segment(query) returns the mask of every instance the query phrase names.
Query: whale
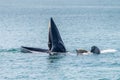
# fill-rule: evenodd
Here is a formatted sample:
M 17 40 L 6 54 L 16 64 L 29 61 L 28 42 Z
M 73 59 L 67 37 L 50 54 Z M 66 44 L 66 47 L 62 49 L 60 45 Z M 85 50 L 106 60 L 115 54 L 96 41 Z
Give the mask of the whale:
M 89 51 L 82 49 L 76 49 L 77 55 L 86 53 L 90 54 L 91 53 L 96 54 L 100 54 L 101 53 L 100 49 L 96 46 L 92 46 L 90 51 Z
M 53 52 L 65 53 L 66 52 L 66 48 L 62 39 L 60 35 L 60 33 L 52 17 L 51 16 L 49 23 L 49 26 L 48 30 L 49 28 L 48 35 L 48 49 L 37 48 L 31 47 L 21 46 L 21 52 L 27 53 L 38 52 L 50 53 Z
M 26 53 L 27 53 L 40 52 L 50 53 L 49 52 L 49 50 L 47 49 L 38 48 L 30 47 L 21 46 L 21 52 Z
M 101 53 L 100 49 L 96 46 L 92 46 L 91 49 L 90 53 L 91 52 L 94 54 L 100 54 Z

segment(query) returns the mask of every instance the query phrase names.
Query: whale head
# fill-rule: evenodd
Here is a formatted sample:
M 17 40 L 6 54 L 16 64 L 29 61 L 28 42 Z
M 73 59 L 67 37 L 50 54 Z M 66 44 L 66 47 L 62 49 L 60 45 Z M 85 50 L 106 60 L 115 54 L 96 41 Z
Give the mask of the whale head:
M 100 54 L 100 49 L 96 46 L 92 46 L 91 48 L 91 52 L 94 54 Z

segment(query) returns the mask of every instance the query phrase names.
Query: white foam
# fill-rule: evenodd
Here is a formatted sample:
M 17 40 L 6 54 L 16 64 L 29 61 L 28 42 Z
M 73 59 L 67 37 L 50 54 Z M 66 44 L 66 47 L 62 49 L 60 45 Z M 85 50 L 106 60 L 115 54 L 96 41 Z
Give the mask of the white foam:
M 101 53 L 108 53 L 117 52 L 117 50 L 113 49 L 107 49 L 105 50 L 101 50 Z

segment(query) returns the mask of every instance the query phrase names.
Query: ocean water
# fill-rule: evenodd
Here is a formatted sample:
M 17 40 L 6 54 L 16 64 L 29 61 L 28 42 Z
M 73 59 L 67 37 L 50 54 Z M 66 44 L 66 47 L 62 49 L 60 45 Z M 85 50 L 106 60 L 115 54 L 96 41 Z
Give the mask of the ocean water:
M 4 7 L 0 7 L 0 80 L 120 80 L 120 24 L 120 7 L 108 6 L 109 7 L 101 6 L 74 6 L 68 7 L 64 6 L 58 7 L 59 6 L 50 7 L 46 7 L 42 6 L 44 7 L 39 7 L 31 8 L 33 7 L 26 8 Z M 20 51 L 20 47 L 23 46 L 27 46 L 45 48 L 49 48 L 47 47 L 48 33 L 48 23 L 50 19 L 52 16 L 59 30 L 66 47 L 69 52 L 65 55 L 48 56 L 50 55 L 43 53 L 21 53 Z M 79 48 L 90 50 L 91 46 L 92 46 L 94 45 L 98 46 L 101 50 L 104 50 L 105 54 L 95 55 L 81 55 L 77 56 L 75 50 Z

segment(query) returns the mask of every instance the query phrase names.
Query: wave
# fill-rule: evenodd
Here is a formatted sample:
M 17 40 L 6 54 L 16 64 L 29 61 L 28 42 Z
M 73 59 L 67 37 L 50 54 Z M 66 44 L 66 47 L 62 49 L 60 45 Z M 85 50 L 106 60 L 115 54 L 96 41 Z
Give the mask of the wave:
M 5 52 L 10 52 L 15 53 L 20 52 L 20 48 L 13 48 L 9 49 L 0 49 L 0 53 Z

